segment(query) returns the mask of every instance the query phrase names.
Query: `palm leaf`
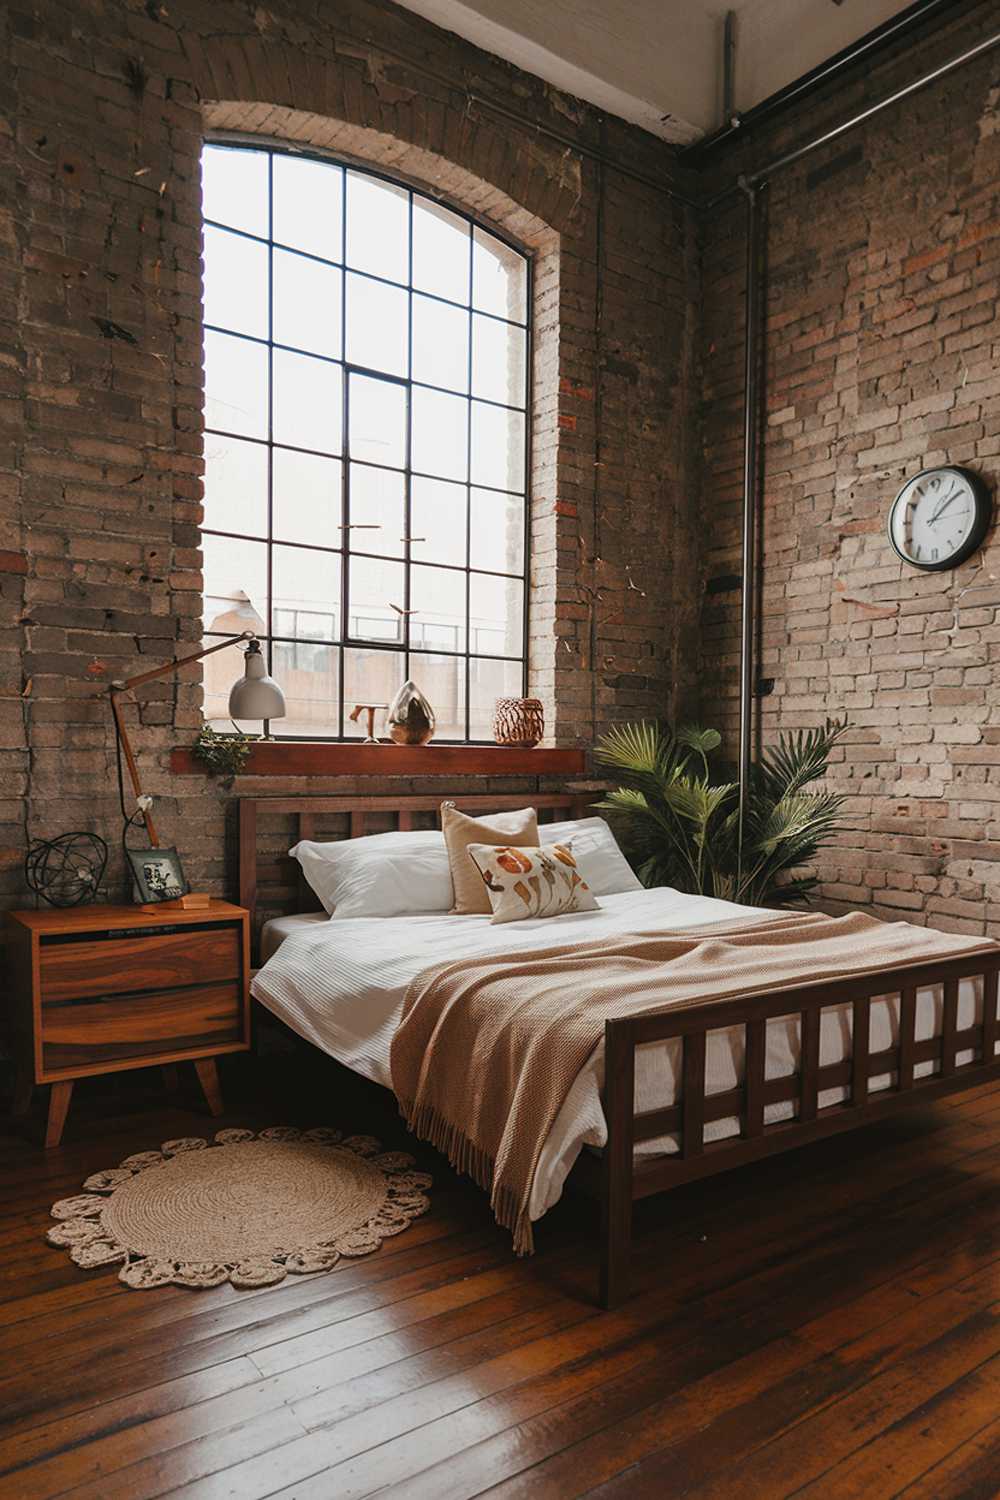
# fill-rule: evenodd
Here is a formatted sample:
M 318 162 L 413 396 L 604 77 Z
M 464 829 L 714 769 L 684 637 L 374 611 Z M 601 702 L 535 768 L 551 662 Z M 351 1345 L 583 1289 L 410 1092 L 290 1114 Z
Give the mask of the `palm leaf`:
M 823 727 L 798 731 L 794 734 L 782 734 L 777 745 L 764 752 L 754 767 L 753 778 L 774 801 L 795 792 L 826 774 L 830 753 L 849 727 L 846 720 L 828 720 Z
M 614 725 L 599 741 L 595 750 L 595 757 L 599 762 L 620 771 L 635 775 L 655 775 L 660 767 L 664 751 L 664 734 L 660 726 L 646 721 L 634 724 Z

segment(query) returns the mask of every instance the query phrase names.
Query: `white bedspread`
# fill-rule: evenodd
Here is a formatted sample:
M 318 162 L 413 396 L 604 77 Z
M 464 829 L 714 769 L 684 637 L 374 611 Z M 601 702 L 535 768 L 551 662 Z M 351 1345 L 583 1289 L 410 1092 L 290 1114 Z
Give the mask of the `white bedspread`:
M 407 986 L 416 975 L 432 965 L 477 953 L 517 953 L 566 942 L 575 931 L 582 941 L 639 931 L 690 927 L 770 912 L 660 889 L 603 897 L 598 911 L 491 926 L 488 916 L 426 916 L 285 922 L 281 935 L 266 932 L 266 944 L 279 944 L 252 983 L 253 996 L 300 1035 L 363 1076 L 390 1087 L 389 1054 Z M 559 1198 L 567 1175 L 584 1145 L 603 1146 L 607 1135 L 600 1095 L 603 1084 L 603 1047 L 598 1047 L 569 1093 L 543 1151 L 532 1194 L 531 1218 L 538 1220 Z M 679 1094 L 681 1047 L 677 1039 L 637 1049 L 636 1108 L 647 1110 L 672 1104 Z M 707 1048 L 707 1089 L 713 1094 L 734 1088 L 742 1077 L 744 1034 L 742 1026 L 709 1033 Z M 796 1016 L 768 1023 L 766 1077 L 775 1079 L 796 1072 L 800 1029 Z M 824 1010 L 821 1032 L 821 1064 L 840 1062 L 850 1051 L 852 1010 L 849 1006 Z M 871 1003 L 871 1050 L 891 1047 L 898 1036 L 898 996 Z M 942 996 L 938 987 L 918 992 L 916 1036 L 920 1039 L 940 1033 Z M 957 1025 L 972 1026 L 981 1013 L 981 980 L 962 982 Z M 739 1133 L 739 1122 L 735 1117 L 706 1125 L 707 1141 Z M 677 1151 L 677 1138 L 669 1135 L 636 1148 L 650 1155 Z M 791 1102 L 767 1108 L 767 1121 L 791 1118 L 795 1110 Z M 840 1088 L 820 1094 L 821 1107 L 839 1101 L 847 1092 Z M 872 1079 L 872 1091 L 889 1086 L 891 1078 Z M 932 1072 L 932 1063 L 917 1067 L 917 1075 Z

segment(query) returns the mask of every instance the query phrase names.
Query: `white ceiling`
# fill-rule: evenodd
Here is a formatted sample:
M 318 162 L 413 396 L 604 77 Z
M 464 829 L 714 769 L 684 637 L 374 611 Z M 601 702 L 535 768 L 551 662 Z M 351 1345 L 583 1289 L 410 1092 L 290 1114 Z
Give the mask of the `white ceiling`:
M 737 60 L 735 90 L 736 110 L 748 109 L 905 8 L 910 0 L 717 0 L 399 0 L 407 8 L 570 93 L 672 141 L 691 141 L 722 123 L 722 58 L 724 17 L 729 8 L 736 12 Z

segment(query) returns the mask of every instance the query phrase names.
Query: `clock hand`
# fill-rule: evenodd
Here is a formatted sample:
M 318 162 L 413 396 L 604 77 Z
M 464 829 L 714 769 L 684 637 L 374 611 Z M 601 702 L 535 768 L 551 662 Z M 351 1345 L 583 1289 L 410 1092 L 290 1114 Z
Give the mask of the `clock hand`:
M 938 507 L 934 514 L 929 518 L 928 525 L 934 525 L 943 512 L 959 493 L 959 489 L 953 489 Z

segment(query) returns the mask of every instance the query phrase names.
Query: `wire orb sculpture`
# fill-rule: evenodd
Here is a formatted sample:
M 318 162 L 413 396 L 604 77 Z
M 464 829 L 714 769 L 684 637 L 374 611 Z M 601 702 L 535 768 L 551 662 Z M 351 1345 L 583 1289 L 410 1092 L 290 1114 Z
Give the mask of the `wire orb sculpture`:
M 30 845 L 24 865 L 25 880 L 31 890 L 52 906 L 62 908 L 83 904 L 96 898 L 107 865 L 108 846 L 100 836 L 89 832 L 71 832 L 50 840 L 38 839 Z

